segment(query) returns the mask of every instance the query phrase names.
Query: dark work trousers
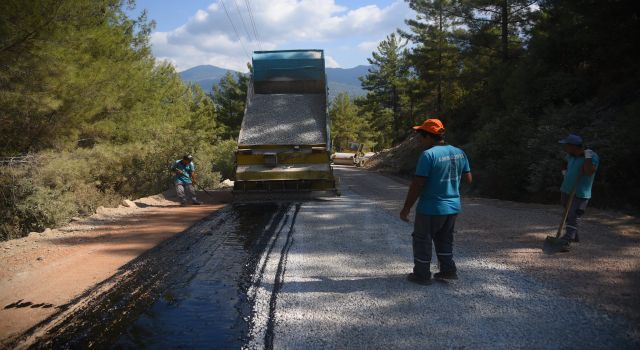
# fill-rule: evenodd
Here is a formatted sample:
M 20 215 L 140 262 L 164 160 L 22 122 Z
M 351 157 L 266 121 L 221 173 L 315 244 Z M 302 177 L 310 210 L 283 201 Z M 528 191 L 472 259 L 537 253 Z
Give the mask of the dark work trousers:
M 192 184 L 190 183 L 177 183 L 175 184 L 176 190 L 176 192 L 179 198 L 181 203 L 186 203 L 188 197 L 190 197 L 194 203 L 195 202 L 197 201 L 196 196 L 196 194 Z
M 456 272 L 456 266 L 453 257 L 453 233 L 457 214 L 451 215 L 425 215 L 416 213 L 413 235 L 414 273 L 421 276 L 430 277 L 430 265 L 432 254 L 432 240 L 435 247 L 436 253 L 440 267 L 440 272 Z
M 565 233 L 562 238 L 569 240 L 575 239 L 578 235 L 578 228 L 580 219 L 584 214 L 589 200 L 584 198 L 580 198 L 574 197 L 572 202 L 571 207 L 568 212 L 567 220 L 565 226 Z M 567 205 L 569 200 L 569 195 L 565 193 L 561 193 L 561 203 L 565 209 Z

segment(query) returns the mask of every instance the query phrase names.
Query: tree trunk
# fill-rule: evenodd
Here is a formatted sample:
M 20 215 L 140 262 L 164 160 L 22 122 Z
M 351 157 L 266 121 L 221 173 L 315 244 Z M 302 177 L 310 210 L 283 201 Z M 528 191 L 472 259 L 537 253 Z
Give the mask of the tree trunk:
M 509 35 L 509 29 L 508 25 L 509 21 L 509 7 L 508 0 L 503 0 L 501 4 L 501 49 L 502 61 L 506 63 L 509 59 L 508 45 Z
M 397 93 L 397 88 L 394 86 L 392 89 L 392 104 L 393 116 L 394 130 L 393 141 L 394 143 L 398 141 L 399 140 L 400 130 L 399 114 L 398 110 Z

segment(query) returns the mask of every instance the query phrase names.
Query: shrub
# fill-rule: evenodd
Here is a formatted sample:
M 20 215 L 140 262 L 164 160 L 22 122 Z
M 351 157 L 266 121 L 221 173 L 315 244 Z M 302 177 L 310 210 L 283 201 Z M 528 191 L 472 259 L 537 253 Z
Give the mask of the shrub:
M 182 143 L 157 141 L 153 143 L 116 145 L 98 145 L 90 149 L 79 148 L 68 151 L 46 151 L 36 155 L 29 163 L 0 167 L 0 218 L 3 222 L 0 226 L 0 239 L 5 240 L 24 236 L 31 232 L 65 224 L 74 216 L 91 214 L 100 206 L 116 206 L 123 198 L 140 197 L 161 192 L 171 186 L 173 173 L 170 169 L 171 164 L 189 148 Z M 208 188 L 218 187 L 220 180 L 220 171 L 230 175 L 233 169 L 233 151 L 235 151 L 235 141 L 225 141 L 219 144 L 213 145 L 204 142 L 195 146 L 194 156 L 198 167 L 198 185 Z
M 218 143 L 213 146 L 212 153 L 213 169 L 221 174 L 222 179 L 230 179 L 233 177 L 235 157 L 235 153 L 237 146 L 236 141 L 232 140 L 226 140 Z

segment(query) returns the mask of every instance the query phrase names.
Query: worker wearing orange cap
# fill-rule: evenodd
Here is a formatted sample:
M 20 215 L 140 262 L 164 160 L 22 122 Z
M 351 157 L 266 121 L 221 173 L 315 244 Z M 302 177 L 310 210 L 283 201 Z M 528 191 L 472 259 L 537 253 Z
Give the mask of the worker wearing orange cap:
M 440 269 L 433 277 L 437 279 L 457 279 L 457 270 L 453 257 L 453 233 L 456 219 L 461 207 L 459 189 L 461 178 L 464 175 L 468 183 L 472 182 L 469 162 L 465 153 L 459 149 L 444 142 L 445 127 L 439 119 L 428 119 L 422 124 L 414 128 L 422 145 L 427 148 L 421 155 L 418 161 L 415 174 L 407 195 L 404 206 L 400 214 L 401 219 L 408 222 L 410 210 L 418 199 L 413 235 L 413 243 L 414 265 L 413 272 L 408 275 L 409 281 L 424 285 L 431 284 L 431 275 L 430 266 L 432 254 L 432 240 L 434 245 Z

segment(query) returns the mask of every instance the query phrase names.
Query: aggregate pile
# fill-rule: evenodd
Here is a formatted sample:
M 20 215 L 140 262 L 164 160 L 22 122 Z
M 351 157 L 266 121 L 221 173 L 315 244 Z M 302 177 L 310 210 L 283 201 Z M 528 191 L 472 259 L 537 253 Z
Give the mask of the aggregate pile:
M 373 170 L 385 171 L 407 175 L 413 175 L 417 161 L 424 148 L 417 139 L 415 135 L 411 135 L 401 143 L 389 149 L 386 149 L 376 154 L 369 159 L 364 167 Z
M 327 144 L 326 98 L 324 94 L 255 94 L 248 102 L 239 137 L 239 145 L 304 145 Z

